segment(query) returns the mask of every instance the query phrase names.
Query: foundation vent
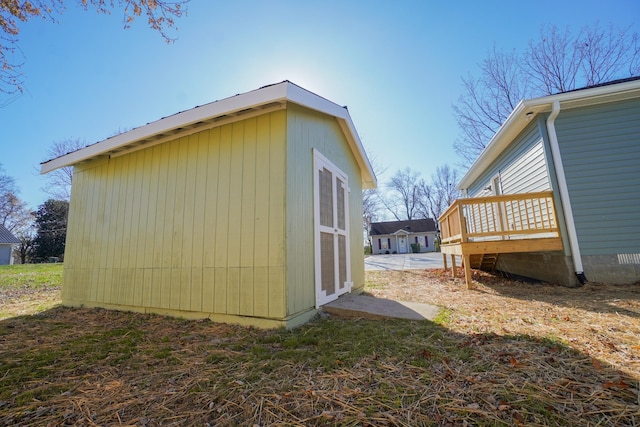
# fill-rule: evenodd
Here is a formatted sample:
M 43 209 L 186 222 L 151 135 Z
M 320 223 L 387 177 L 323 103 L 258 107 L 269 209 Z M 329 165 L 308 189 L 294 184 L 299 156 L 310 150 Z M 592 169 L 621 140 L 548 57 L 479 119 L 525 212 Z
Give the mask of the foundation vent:
M 617 254 L 619 264 L 640 264 L 640 254 Z

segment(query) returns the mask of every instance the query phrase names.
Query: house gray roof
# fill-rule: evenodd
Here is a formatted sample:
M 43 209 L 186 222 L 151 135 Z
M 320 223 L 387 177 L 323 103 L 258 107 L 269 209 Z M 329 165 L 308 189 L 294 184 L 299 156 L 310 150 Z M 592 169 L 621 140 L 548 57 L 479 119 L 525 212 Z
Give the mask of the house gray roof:
M 400 230 L 402 230 L 411 233 L 432 232 L 436 232 L 436 225 L 433 219 L 428 218 L 428 219 L 409 220 L 401 221 L 393 221 L 372 223 L 370 233 L 372 235 L 386 235 L 393 234 Z
M 20 240 L 16 238 L 13 234 L 2 225 L 0 225 L 0 244 L 16 244 L 20 243 Z

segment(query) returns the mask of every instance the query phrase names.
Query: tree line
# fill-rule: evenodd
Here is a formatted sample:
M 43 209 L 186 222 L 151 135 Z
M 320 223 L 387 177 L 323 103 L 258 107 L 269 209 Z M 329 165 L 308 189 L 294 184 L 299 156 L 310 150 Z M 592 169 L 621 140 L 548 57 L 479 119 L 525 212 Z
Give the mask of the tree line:
M 421 177 L 421 172 L 406 168 L 397 170 L 391 178 L 378 189 L 363 190 L 363 226 L 367 241 L 371 245 L 370 234 L 371 224 L 389 219 L 398 221 L 431 218 L 437 223 L 438 219 L 451 203 L 460 195 L 456 188 L 459 178 L 459 172 L 455 169 L 446 164 L 437 168 L 428 181 Z M 379 175 L 385 172 L 373 161 L 374 172 Z
M 26 263 L 47 262 L 53 259 L 62 260 L 64 256 L 69 202 L 64 200 L 49 199 L 39 206 L 35 211 L 28 208 L 27 203 L 19 198 L 19 190 L 13 178 L 5 174 L 0 164 L 0 223 L 16 237 L 20 240 L 14 252 L 15 261 L 19 263 Z
M 581 28 L 573 33 L 569 27 L 562 29 L 554 25 L 542 26 L 537 38 L 531 38 L 524 50 L 502 49 L 494 45 L 476 71 L 462 78 L 462 94 L 453 108 L 460 134 L 453 147 L 465 167 L 471 165 L 520 101 L 527 99 L 560 93 L 640 75 L 640 36 L 628 27 L 605 26 L 595 23 Z

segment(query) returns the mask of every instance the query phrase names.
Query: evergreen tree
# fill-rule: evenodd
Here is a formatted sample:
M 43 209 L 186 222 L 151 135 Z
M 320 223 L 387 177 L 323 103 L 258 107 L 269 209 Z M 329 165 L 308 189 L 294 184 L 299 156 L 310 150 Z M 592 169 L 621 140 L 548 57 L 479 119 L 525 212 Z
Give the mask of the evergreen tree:
M 34 262 L 46 262 L 52 257 L 56 257 L 62 259 L 64 255 L 68 214 L 69 202 L 62 200 L 49 199 L 44 204 L 40 205 L 38 209 L 35 213 L 35 221 L 37 233 L 34 242 Z

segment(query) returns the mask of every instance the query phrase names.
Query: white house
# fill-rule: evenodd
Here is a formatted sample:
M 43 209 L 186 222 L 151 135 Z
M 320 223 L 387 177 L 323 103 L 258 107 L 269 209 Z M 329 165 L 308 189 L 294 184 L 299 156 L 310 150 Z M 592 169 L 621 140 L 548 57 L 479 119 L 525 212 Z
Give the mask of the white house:
M 431 252 L 436 250 L 436 225 L 434 219 L 419 219 L 414 220 L 379 222 L 371 224 L 370 234 L 373 254 L 386 254 L 416 252 Z

